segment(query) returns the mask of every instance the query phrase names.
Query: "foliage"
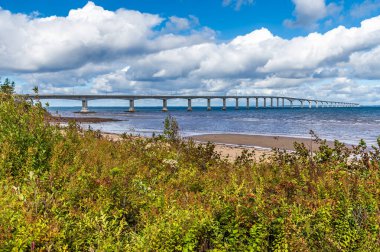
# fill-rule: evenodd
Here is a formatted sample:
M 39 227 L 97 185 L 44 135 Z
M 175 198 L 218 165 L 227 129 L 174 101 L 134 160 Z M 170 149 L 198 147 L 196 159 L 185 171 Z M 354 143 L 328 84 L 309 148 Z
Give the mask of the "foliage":
M 175 118 L 169 115 L 169 116 L 166 117 L 164 121 L 164 129 L 163 133 L 166 138 L 172 141 L 175 141 L 179 139 L 179 126 Z
M 84 131 L 73 123 L 63 129 L 45 123 L 43 110 L 40 103 L 34 104 L 17 97 L 1 96 L 0 117 L 0 250 L 85 251 L 320 251 L 376 251 L 380 246 L 380 193 L 379 146 L 368 152 L 363 141 L 357 147 L 349 148 L 338 142 L 332 148 L 319 139 L 319 146 L 312 154 L 302 145 L 296 145 L 296 151 L 292 153 L 277 150 L 264 160 L 256 161 L 246 152 L 231 163 L 216 153 L 212 144 L 203 145 L 177 138 L 178 126 L 172 127 L 173 119 L 168 119 L 169 130 L 164 137 L 139 138 L 124 134 L 122 141 L 112 141 L 103 137 L 97 131 Z
M 0 79 L 0 93 L 7 94 L 13 94 L 15 89 L 15 83 L 14 81 L 10 81 L 7 77 L 2 84 Z

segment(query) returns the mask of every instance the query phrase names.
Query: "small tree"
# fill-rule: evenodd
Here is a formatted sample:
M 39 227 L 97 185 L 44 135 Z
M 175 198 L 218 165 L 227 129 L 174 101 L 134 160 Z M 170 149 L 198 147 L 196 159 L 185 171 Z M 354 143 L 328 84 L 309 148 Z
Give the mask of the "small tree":
M 165 137 L 170 140 L 174 141 L 179 139 L 179 126 L 175 118 L 169 115 L 169 116 L 166 117 L 164 123 L 164 130 L 163 132 Z
M 0 81 L 0 93 L 9 94 L 13 94 L 15 89 L 15 83 L 14 81 L 10 81 L 7 77 L 2 84 Z

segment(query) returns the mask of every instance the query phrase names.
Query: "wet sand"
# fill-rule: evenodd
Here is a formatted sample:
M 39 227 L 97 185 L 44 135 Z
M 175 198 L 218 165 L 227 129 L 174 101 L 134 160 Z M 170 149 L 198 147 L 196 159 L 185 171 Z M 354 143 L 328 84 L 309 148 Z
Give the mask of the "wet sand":
M 188 137 L 195 141 L 201 143 L 211 142 L 215 144 L 215 151 L 219 153 L 223 157 L 233 161 L 245 150 L 253 153 L 253 158 L 258 161 L 260 159 L 268 157 L 274 153 L 272 149 L 277 148 L 290 151 L 294 150 L 293 142 L 304 143 L 308 149 L 314 149 L 318 148 L 318 144 L 310 140 L 312 139 L 277 136 L 246 135 L 238 134 L 208 134 L 206 135 L 201 135 Z M 103 136 L 112 141 L 121 141 L 121 135 L 109 133 L 103 133 Z M 329 147 L 333 145 L 333 142 L 328 142 Z
M 318 144 L 317 144 L 310 139 L 279 136 L 270 136 L 254 135 L 232 134 L 207 134 L 203 135 L 194 136 L 190 137 L 195 141 L 202 142 L 212 142 L 218 144 L 232 145 L 236 146 L 250 147 L 258 147 L 270 149 L 277 148 L 284 150 L 294 150 L 293 142 L 304 143 L 308 149 L 312 148 L 313 149 L 318 148 Z M 328 146 L 333 146 L 333 142 L 328 142 Z
M 272 154 L 274 152 L 270 149 L 258 149 L 257 147 L 245 146 L 234 146 L 226 144 L 216 143 L 215 146 L 215 151 L 219 153 L 223 158 L 226 158 L 230 160 L 230 161 L 234 161 L 237 157 L 241 155 L 244 150 L 248 150 L 249 152 L 253 153 L 253 158 L 257 160 L 258 160 L 264 156 L 268 156 Z M 122 138 L 120 134 L 108 133 L 103 132 L 102 134 L 103 136 L 111 141 L 120 141 L 123 139 Z M 136 136 L 137 139 L 140 136 Z M 199 142 L 203 143 L 204 142 L 198 141 Z

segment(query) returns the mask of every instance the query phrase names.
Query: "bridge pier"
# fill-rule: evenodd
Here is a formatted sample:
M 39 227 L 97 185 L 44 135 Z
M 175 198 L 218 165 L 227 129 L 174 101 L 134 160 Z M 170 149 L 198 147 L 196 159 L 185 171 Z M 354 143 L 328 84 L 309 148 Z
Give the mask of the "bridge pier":
M 273 108 L 273 98 L 270 98 L 270 107 Z
M 318 101 L 315 101 L 316 105 L 316 108 L 320 107 L 319 106 Z
M 310 100 L 308 101 L 309 105 L 310 110 L 312 108 L 312 104 Z
M 264 104 L 263 105 L 265 109 L 266 107 L 266 98 L 264 96 Z
M 162 110 L 163 112 L 167 112 L 168 111 L 167 104 L 167 99 L 163 99 L 163 106 Z
M 293 107 L 293 100 L 289 100 L 290 101 L 290 105 L 292 109 Z
M 82 99 L 82 108 L 80 112 L 81 113 L 87 113 L 89 112 L 88 107 L 88 103 L 87 99 Z
M 246 98 L 246 107 L 248 111 L 250 108 L 249 98 Z
M 211 99 L 208 98 L 207 101 L 207 111 L 211 111 Z
M 279 106 L 279 98 L 277 98 L 277 104 L 276 102 L 277 105 L 277 109 Z
M 226 109 L 226 98 L 221 99 L 223 100 L 223 105 L 222 110 L 225 111 Z
M 257 110 L 259 106 L 258 103 L 258 98 L 255 98 L 256 102 L 256 108 Z
M 303 100 L 300 100 L 301 104 L 301 108 L 304 108 Z
M 285 105 L 285 101 L 284 103 L 285 98 L 282 98 L 282 106 L 284 109 Z
M 131 112 L 135 112 L 134 100 L 132 99 L 130 99 L 129 102 L 129 110 L 127 111 Z
M 190 99 L 188 99 L 188 106 L 187 111 L 192 111 L 192 100 Z
M 237 97 L 236 100 L 235 110 L 239 110 L 239 100 Z

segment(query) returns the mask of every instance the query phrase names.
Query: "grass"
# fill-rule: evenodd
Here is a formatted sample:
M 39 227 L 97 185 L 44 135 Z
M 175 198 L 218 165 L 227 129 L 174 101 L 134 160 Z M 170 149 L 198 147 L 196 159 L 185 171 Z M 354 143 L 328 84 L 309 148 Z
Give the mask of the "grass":
M 168 118 L 165 123 L 165 134 L 140 140 L 124 134 L 121 141 L 114 142 L 104 138 L 97 131 L 83 130 L 73 123 L 64 129 L 50 125 L 44 119 L 46 113 L 40 103 L 33 104 L 18 97 L 4 94 L 0 96 L 0 250 L 45 251 L 226 251 L 380 251 L 380 169 L 380 153 L 376 146 L 369 152 L 364 142 L 350 150 L 337 141 L 332 149 L 319 139 L 320 147 L 311 155 L 304 145 L 297 144 L 294 154 L 277 150 L 267 160 L 253 161 L 251 153 L 245 152 L 232 163 L 215 152 L 213 144 L 201 145 L 179 139 L 176 119 Z

